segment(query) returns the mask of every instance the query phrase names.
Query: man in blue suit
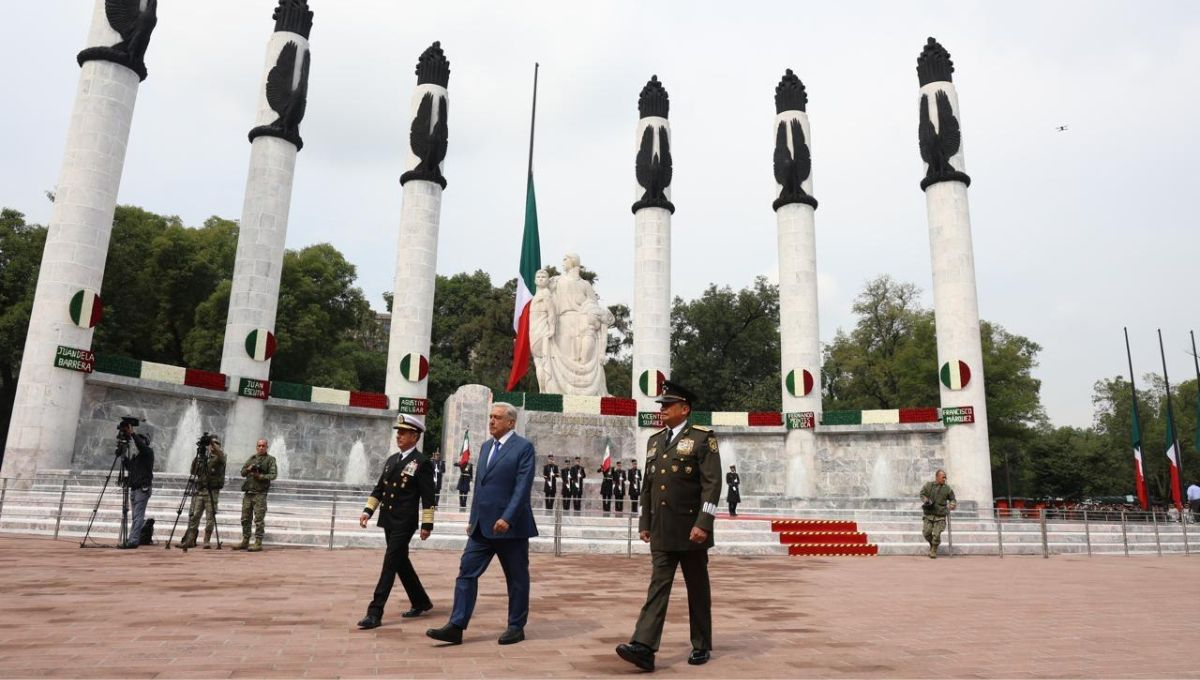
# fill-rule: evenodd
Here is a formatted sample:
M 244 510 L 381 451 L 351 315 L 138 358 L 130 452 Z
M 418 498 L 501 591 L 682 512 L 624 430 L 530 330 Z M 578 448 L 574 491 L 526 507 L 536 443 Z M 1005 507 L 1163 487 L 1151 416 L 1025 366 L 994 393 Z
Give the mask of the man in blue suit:
M 478 580 L 490 563 L 493 556 L 498 557 L 506 578 L 509 604 L 507 629 L 497 641 L 503 645 L 518 643 L 525 639 L 524 627 L 528 617 L 530 585 L 528 551 L 529 538 L 538 535 L 530 500 L 535 473 L 536 454 L 532 443 L 513 432 L 517 416 L 517 409 L 509 403 L 497 402 L 492 406 L 489 418 L 489 431 L 492 437 L 481 449 L 467 531 L 469 538 L 461 559 L 459 574 L 456 581 L 453 608 L 449 622 L 444 626 L 427 630 L 427 637 L 450 644 L 461 644 L 463 631 L 467 628 L 476 602 Z

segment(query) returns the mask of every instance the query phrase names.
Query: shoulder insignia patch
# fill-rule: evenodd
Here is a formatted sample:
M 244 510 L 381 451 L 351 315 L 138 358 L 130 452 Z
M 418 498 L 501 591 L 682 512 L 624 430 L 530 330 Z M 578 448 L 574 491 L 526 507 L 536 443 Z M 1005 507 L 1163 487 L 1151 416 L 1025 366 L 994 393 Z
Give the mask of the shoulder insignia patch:
M 714 453 L 718 451 L 718 444 L 715 438 L 708 438 L 708 447 L 710 451 Z

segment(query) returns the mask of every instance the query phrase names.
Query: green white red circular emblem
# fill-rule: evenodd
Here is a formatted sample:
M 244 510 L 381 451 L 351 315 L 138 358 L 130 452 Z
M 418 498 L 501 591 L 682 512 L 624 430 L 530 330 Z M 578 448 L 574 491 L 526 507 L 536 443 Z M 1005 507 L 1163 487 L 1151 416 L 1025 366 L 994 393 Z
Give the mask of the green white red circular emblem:
M 277 344 L 275 336 L 271 332 L 266 329 L 255 329 L 248 334 L 245 341 L 245 348 L 249 356 L 253 359 L 259 361 L 265 361 L 271 359 L 276 349 Z
M 639 378 L 639 387 L 645 396 L 656 397 L 662 395 L 662 386 L 666 377 L 661 371 L 653 370 L 645 370 Z
M 80 327 L 86 329 L 95 327 L 101 319 L 103 314 L 103 307 L 102 300 L 97 292 L 87 289 L 81 289 L 74 294 L 69 305 L 69 314 L 73 322 Z
M 400 364 L 400 370 L 403 377 L 412 382 L 419 382 L 427 377 L 429 370 L 429 364 L 427 359 L 423 356 L 417 353 L 409 353 L 402 358 Z
M 814 376 L 808 371 L 802 369 L 799 374 L 799 379 L 798 381 L 797 371 L 793 369 L 787 374 L 785 382 L 789 394 L 794 397 L 801 397 L 810 394 L 814 386 Z
M 955 390 L 960 390 L 966 387 L 970 381 L 971 373 L 967 364 L 962 361 L 951 361 L 942 365 L 940 372 L 940 380 L 948 389 Z

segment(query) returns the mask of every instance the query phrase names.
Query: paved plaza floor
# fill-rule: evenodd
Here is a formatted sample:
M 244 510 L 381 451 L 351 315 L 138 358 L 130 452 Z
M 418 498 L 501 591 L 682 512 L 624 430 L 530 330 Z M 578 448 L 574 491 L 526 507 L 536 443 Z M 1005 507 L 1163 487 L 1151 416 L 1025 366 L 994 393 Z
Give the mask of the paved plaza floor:
M 261 553 L 145 548 L 134 551 L 79 548 L 76 542 L 0 535 L 0 677 L 157 678 L 334 677 L 527 677 L 536 678 L 627 677 L 642 673 L 613 654 L 615 645 L 627 641 L 645 593 L 649 570 L 647 557 L 531 555 L 533 593 L 526 642 L 510 646 L 496 645 L 505 623 L 506 597 L 498 563 L 481 580 L 477 611 L 461 647 L 441 647 L 424 636 L 425 629 L 447 621 L 459 555 L 453 552 L 417 551 L 414 560 L 436 606 L 428 616 L 410 620 L 398 616 L 408 605 L 398 582 L 382 627 L 368 632 L 354 628 L 370 598 L 383 552 L 375 550 L 268 549 Z M 711 557 L 714 602 L 714 653 L 708 666 L 690 667 L 686 595 L 678 577 L 655 676 L 705 678 L 865 677 L 1107 677 L 1200 678 L 1200 631 L 1195 614 L 1200 598 L 1200 557 L 913 558 Z

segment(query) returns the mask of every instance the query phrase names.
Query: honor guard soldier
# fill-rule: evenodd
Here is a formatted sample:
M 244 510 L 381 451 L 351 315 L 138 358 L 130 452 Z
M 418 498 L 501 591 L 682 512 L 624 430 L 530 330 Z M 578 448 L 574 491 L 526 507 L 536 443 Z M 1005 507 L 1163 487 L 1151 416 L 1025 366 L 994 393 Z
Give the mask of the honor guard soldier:
M 629 495 L 631 502 L 631 513 L 635 515 L 638 513 L 638 503 L 643 479 L 641 470 L 638 468 L 637 459 L 631 459 L 630 464 L 630 468 L 627 472 L 627 476 L 629 489 Z
M 459 498 L 460 510 L 465 510 L 467 506 L 467 501 L 472 482 L 474 470 L 474 465 L 468 460 L 465 464 L 460 466 L 460 475 L 456 487 L 459 493 Z
M 553 510 L 559 477 L 559 467 L 555 462 L 554 455 L 548 455 L 547 462 L 543 467 L 543 473 L 545 505 L 545 510 Z
M 432 608 L 432 604 L 409 558 L 409 542 L 419 526 L 421 541 L 427 540 L 433 529 L 435 506 L 434 462 L 416 447 L 425 426 L 413 416 L 401 414 L 394 426 L 398 451 L 387 458 L 380 476 L 359 519 L 360 526 L 365 528 L 372 515 L 378 511 L 378 524 L 385 532 L 387 546 L 379 579 L 366 615 L 357 625 L 362 629 L 372 629 L 380 626 L 383 610 L 398 574 L 412 607 L 400 616 L 407 618 L 419 616 Z
M 442 490 L 446 466 L 439 449 L 432 455 L 432 470 L 434 481 L 435 492 L 434 501 L 434 507 L 440 507 L 440 497 Z
M 600 493 L 602 500 L 603 510 L 605 514 L 610 514 L 611 510 L 611 503 L 613 495 L 614 485 L 613 471 L 611 467 L 606 470 L 603 466 L 596 471 L 602 475 Z
M 626 473 L 622 468 L 619 460 L 613 472 L 613 494 L 615 505 L 615 510 L 619 513 L 623 513 L 624 500 L 626 493 L 626 488 L 627 480 Z
M 740 502 L 740 477 L 736 471 L 736 465 L 730 465 L 728 474 L 726 472 L 726 484 L 728 488 L 727 496 L 727 500 L 729 508 L 729 513 L 731 517 L 736 516 L 736 510 L 737 506 Z
M 692 650 L 687 662 L 693 666 L 709 661 L 712 646 L 711 594 L 708 573 L 708 549 L 714 545 L 713 526 L 721 489 L 721 464 L 716 437 L 710 428 L 687 423 L 695 395 L 681 385 L 668 380 L 663 382 L 663 394 L 658 400 L 665 427 L 650 437 L 646 455 L 647 467 L 641 494 L 643 503 L 639 524 L 640 539 L 651 544 L 652 570 L 647 596 L 630 642 L 617 647 L 618 656 L 644 670 L 653 670 L 677 565 L 681 566 L 687 590 Z
M 586 473 L 581 461 L 581 457 L 576 457 L 574 465 L 569 470 L 571 489 L 571 497 L 573 501 L 574 514 L 578 515 L 581 511 L 584 481 L 586 477 Z M 564 510 L 567 506 L 564 502 Z

